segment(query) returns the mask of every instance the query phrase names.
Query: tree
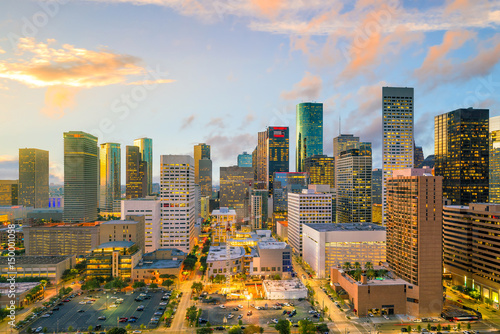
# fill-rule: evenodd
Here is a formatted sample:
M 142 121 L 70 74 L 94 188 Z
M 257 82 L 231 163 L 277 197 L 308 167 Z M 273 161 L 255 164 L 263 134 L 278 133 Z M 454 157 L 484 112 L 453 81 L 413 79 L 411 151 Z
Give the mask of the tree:
M 427 325 L 427 330 L 430 331 L 431 329 L 431 325 L 429 322 Z
M 362 271 L 360 268 L 358 268 L 354 271 L 353 275 L 352 275 L 355 280 L 359 281 L 361 279 Z
M 467 330 L 470 330 L 471 328 L 471 324 L 469 321 L 467 324 Z
M 418 324 L 417 328 L 417 332 L 419 332 L 420 333 L 422 329 L 420 324 L 419 326 Z
M 461 323 L 457 323 L 457 328 L 459 332 L 461 329 Z
M 207 327 L 211 327 L 211 324 L 208 320 L 205 326 Z
M 224 275 L 217 274 L 214 278 L 214 280 L 213 278 L 214 283 L 221 283 L 225 282 L 226 278 Z
M 47 333 L 48 332 L 48 328 L 47 327 L 43 327 L 42 331 L 43 333 Z
M 385 277 L 387 274 L 388 273 L 387 270 L 383 269 L 378 270 L 378 273 L 377 273 L 379 277 Z
M 134 289 L 141 288 L 145 287 L 146 285 L 145 283 L 140 281 L 135 281 L 137 282 L 134 282 L 132 286 Z
M 199 294 L 202 291 L 204 286 L 202 282 L 193 282 L 192 286 L 191 287 L 192 290 L 197 291 L 195 292 Z
M 350 262 L 344 262 L 344 265 L 343 263 L 342 268 L 346 271 L 350 269 L 351 267 L 351 266 Z
M 329 328 L 328 327 L 325 323 L 321 323 L 316 326 L 317 331 L 321 333 L 329 332 Z
M 128 332 L 123 328 L 119 328 L 115 327 L 107 331 L 107 334 L 125 334 Z
M 101 282 L 97 279 L 94 278 L 84 283 L 81 287 L 82 290 L 89 290 L 98 289 L 100 286 Z
M 26 330 L 27 333 L 30 334 L 32 333 L 32 331 L 31 327 L 28 327 Z
M 128 324 L 127 324 L 125 328 L 126 330 L 130 330 L 132 327 L 130 323 Z
M 410 333 L 411 333 L 412 329 L 411 325 L 408 325 L 407 328 L 407 332 Z
M 373 269 L 373 264 L 370 262 L 366 262 L 364 266 L 364 267 L 366 270 Z
M 354 268 L 356 269 L 360 269 L 361 267 L 361 266 L 360 262 L 356 261 L 354 264 Z
M 281 280 L 281 276 L 278 274 L 277 274 L 273 276 L 273 280 Z
M 299 321 L 299 334 L 315 334 L 316 330 L 316 329 L 313 323 L 309 320 L 303 320 Z
M 186 317 L 191 323 L 197 320 L 198 313 L 197 310 L 196 306 L 192 306 L 187 309 Z
M 91 332 L 93 330 L 93 326 L 91 325 L 89 325 L 88 328 L 88 332 Z
M 240 326 L 233 326 L 230 330 L 229 328 L 228 334 L 243 334 L 243 331 Z
M 376 273 L 375 270 L 371 269 L 368 269 L 366 272 L 367 277 L 368 279 L 372 279 L 376 277 Z
M 238 320 L 238 325 L 241 326 L 243 325 L 243 321 L 241 320 L 242 319 Z
M 68 332 L 72 332 L 73 331 L 73 327 L 71 326 L 68 327 Z
M 210 334 L 212 333 L 212 329 L 211 329 L 207 327 L 203 327 L 198 329 L 197 329 L 196 333 L 199 334 Z
M 168 280 L 163 281 L 162 286 L 166 286 L 168 290 L 174 283 L 175 282 L 171 279 L 166 279 Z
M 262 328 L 262 327 L 255 325 L 251 324 L 253 325 L 250 325 L 243 330 L 243 334 L 249 334 L 260 333 Z
M 197 261 L 197 257 L 191 254 L 189 254 L 185 259 L 183 263 L 185 271 L 186 270 L 193 270 L 195 266 Z
M 144 323 L 140 325 L 141 330 L 142 329 L 145 329 L 146 327 L 146 325 Z
M 437 326 L 437 330 L 439 333 L 442 329 L 442 328 L 441 324 L 438 324 Z
M 158 285 L 155 283 L 151 283 L 149 287 L 149 288 L 154 290 L 158 288 Z

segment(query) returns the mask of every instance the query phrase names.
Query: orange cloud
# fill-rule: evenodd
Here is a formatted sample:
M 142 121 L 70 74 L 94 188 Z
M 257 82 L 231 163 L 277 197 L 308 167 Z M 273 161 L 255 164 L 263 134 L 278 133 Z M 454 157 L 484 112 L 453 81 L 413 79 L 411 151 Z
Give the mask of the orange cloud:
M 64 115 L 64 111 L 67 109 L 72 109 L 75 105 L 74 99 L 76 93 L 78 89 L 73 87 L 59 86 L 51 86 L 47 88 L 45 96 L 45 107 L 41 109 L 43 114 L 51 118 L 60 118 Z
M 284 3 L 284 1 L 282 0 L 250 0 L 253 5 L 257 7 L 260 12 L 261 13 L 267 17 L 271 18 L 276 17 L 279 12 L 280 9 Z
M 290 91 L 281 93 L 281 97 L 286 100 L 293 100 L 301 98 L 305 98 L 313 100 L 318 98 L 321 92 L 322 86 L 322 81 L 321 77 L 312 74 L 307 71 L 305 75 L 300 82 L 296 83 Z

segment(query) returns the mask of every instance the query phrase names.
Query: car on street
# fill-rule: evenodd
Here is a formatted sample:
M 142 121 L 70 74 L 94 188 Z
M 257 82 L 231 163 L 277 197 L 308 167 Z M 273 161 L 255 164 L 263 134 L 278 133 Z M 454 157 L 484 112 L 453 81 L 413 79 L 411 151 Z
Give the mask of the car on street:
M 230 313 L 229 315 L 228 313 L 227 319 L 231 319 L 235 316 L 234 315 Z
M 35 332 L 37 333 L 41 332 L 43 328 L 41 326 L 37 328 L 36 328 Z
M 243 309 L 243 305 L 238 305 L 238 308 Z
M 389 317 L 388 316 L 384 314 L 384 316 L 383 314 L 384 319 L 389 320 Z
M 40 317 L 45 318 L 51 317 L 50 316 L 50 314 L 45 314 Z
M 367 314 L 371 317 L 374 317 L 373 313 L 369 313 Z
M 81 313 L 86 312 L 82 309 L 80 309 L 76 312 L 79 313 Z
M 106 316 L 100 316 L 96 319 L 99 320 L 106 320 Z
M 215 330 L 224 330 L 226 329 L 222 326 L 219 326 L 215 327 Z
M 161 306 L 165 306 L 168 304 L 165 302 L 160 302 L 159 305 Z
M 238 317 L 238 319 L 242 319 L 243 315 L 240 314 Z
M 57 311 L 61 308 L 58 307 L 55 307 L 51 310 L 56 311 Z
M 226 306 L 222 304 L 219 306 L 221 309 L 225 309 L 226 307 Z
M 82 305 L 88 303 L 85 301 L 81 301 L 78 303 Z
M 102 327 L 102 325 L 98 324 L 99 325 L 95 325 L 94 330 L 96 330 L 96 331 L 101 329 Z
M 135 334 L 139 334 L 143 332 L 140 330 L 135 330 L 131 333 Z
M 119 322 L 127 322 L 128 320 L 128 318 L 126 317 L 121 317 L 123 318 L 119 318 Z
M 235 311 L 239 311 L 239 308 L 238 307 L 234 307 L 233 310 Z
M 138 320 L 137 319 L 133 318 L 129 318 L 128 321 L 130 323 L 134 323 Z
M 311 314 L 315 314 L 317 312 L 315 310 L 311 310 L 307 313 Z
M 247 316 L 251 316 L 253 314 L 251 310 L 247 312 Z
M 422 322 L 422 320 L 418 318 L 417 318 L 412 321 L 418 323 Z
M 116 304 L 112 304 L 108 307 L 115 308 L 119 306 Z
M 68 299 L 64 299 L 63 302 L 70 302 L 70 300 Z
M 156 316 L 161 316 L 163 313 L 164 312 L 158 311 L 153 314 Z

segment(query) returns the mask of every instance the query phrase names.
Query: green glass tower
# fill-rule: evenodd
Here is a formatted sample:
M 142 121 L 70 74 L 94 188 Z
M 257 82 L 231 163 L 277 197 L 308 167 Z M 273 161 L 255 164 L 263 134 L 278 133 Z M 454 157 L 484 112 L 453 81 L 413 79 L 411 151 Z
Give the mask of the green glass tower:
M 102 212 L 114 212 L 113 207 L 113 202 L 121 200 L 121 151 L 120 144 L 114 143 L 105 143 L 100 145 L 100 171 L 99 169 L 100 178 L 99 182 L 100 186 L 100 191 L 99 206 Z
M 142 157 L 141 156 L 142 161 L 145 161 L 147 165 L 147 194 L 150 195 L 152 194 L 152 181 L 153 169 L 152 171 L 153 165 L 153 153 L 152 138 L 141 138 L 134 140 L 134 146 L 138 146 Z
M 296 172 L 304 172 L 304 161 L 306 157 L 323 154 L 323 103 L 316 103 L 308 102 L 298 104 L 296 108 Z

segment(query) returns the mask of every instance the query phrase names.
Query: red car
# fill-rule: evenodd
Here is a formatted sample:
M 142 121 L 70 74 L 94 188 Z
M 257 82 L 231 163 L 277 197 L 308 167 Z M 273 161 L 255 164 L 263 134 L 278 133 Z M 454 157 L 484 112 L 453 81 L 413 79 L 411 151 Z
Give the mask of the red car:
M 62 301 L 64 302 L 70 302 L 70 300 L 69 299 L 65 299 L 65 300 Z
M 458 302 L 462 303 L 462 300 L 460 299 L 459 298 Z
M 128 320 L 128 318 L 124 317 L 122 318 L 121 319 L 120 317 L 119 322 L 127 322 Z

